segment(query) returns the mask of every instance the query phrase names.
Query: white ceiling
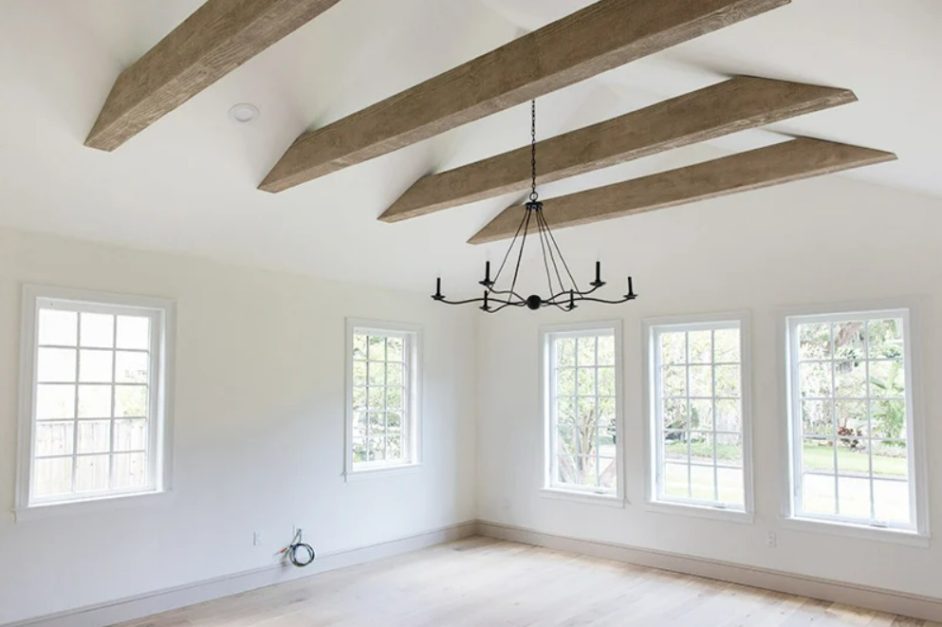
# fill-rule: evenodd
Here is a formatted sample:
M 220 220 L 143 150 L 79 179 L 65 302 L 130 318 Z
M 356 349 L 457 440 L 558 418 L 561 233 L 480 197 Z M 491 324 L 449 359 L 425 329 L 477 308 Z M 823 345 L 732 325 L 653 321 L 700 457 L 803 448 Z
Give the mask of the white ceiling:
M 516 197 L 500 198 L 389 226 L 374 219 L 418 177 L 521 145 L 529 141 L 528 106 L 517 107 L 411 147 L 273 196 L 254 188 L 299 132 L 333 121 L 591 3 L 586 0 L 344 0 L 322 16 L 238 69 L 109 155 L 81 145 L 117 74 L 201 4 L 198 0 L 4 0 L 0 10 L 0 225 L 145 248 L 196 254 L 231 262 L 295 271 L 348 281 L 427 291 L 436 273 L 462 282 L 478 275 L 483 259 L 499 257 L 503 244 L 472 248 L 463 242 Z M 852 88 L 862 102 L 775 125 L 770 131 L 751 131 L 550 185 L 543 192 L 548 197 L 782 140 L 785 134 L 800 133 L 897 152 L 901 160 L 841 175 L 942 197 L 936 150 L 942 131 L 938 105 L 942 98 L 942 3 L 937 0 L 793 0 L 793 4 L 541 98 L 539 131 L 544 138 L 743 73 Z M 631 233 L 631 217 L 581 228 L 577 242 L 617 243 Z M 262 116 L 250 125 L 237 125 L 226 116 L 230 105 L 247 100 L 259 106 Z

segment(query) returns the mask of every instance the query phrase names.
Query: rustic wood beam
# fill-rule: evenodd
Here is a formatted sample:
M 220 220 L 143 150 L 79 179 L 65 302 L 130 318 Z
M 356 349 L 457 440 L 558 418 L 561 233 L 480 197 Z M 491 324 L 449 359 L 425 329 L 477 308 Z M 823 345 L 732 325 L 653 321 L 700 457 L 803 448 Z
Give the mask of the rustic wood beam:
M 675 45 L 789 3 L 791 0 L 602 0 L 468 62 L 322 128 L 300 135 L 259 186 L 263 191 L 278 192 L 335 171 L 393 151 Z
M 715 85 L 665 101 L 631 113 L 539 142 L 536 147 L 539 163 L 538 184 L 544 184 L 709 139 L 854 101 L 856 97 L 850 90 L 746 76 L 738 76 Z M 396 222 L 444 209 L 526 189 L 530 183 L 530 147 L 527 146 L 450 170 L 422 177 L 378 218 L 384 222 Z
M 789 182 L 896 159 L 893 153 L 805 137 L 801 137 L 781 143 L 686 167 L 551 199 L 544 201 L 544 215 L 550 226 L 557 229 L 621 217 Z M 468 243 L 479 244 L 513 237 L 521 218 L 522 205 L 514 205 L 506 209 L 470 239 Z
M 198 9 L 138 60 L 119 75 L 85 143 L 89 147 L 111 151 L 243 63 L 333 6 L 340 0 L 209 0 Z

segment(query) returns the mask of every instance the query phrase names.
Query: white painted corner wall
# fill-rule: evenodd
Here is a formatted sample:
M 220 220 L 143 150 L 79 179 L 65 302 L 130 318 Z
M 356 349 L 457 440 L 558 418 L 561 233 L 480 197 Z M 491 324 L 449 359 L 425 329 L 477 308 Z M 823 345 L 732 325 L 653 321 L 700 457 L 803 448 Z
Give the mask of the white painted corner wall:
M 595 254 L 604 260 L 606 279 L 622 286 L 621 274 L 634 274 L 639 300 L 622 307 L 624 343 L 624 416 L 627 504 L 619 508 L 541 497 L 542 419 L 539 388 L 538 325 L 574 318 L 588 321 L 612 318 L 613 309 L 585 306 L 572 315 L 554 312 L 486 317 L 479 323 L 477 513 L 480 520 L 556 536 L 673 553 L 942 599 L 942 546 L 942 369 L 942 263 L 939 259 L 942 207 L 941 200 L 835 177 L 830 177 L 628 218 L 611 226 L 625 233 L 621 246 L 593 243 L 581 229 L 557 233 L 562 248 L 585 253 L 569 263 L 587 277 Z M 782 317 L 796 308 L 875 302 L 913 307 L 913 365 L 924 384 L 914 390 L 916 408 L 926 428 L 931 539 L 927 548 L 858 537 L 844 531 L 791 526 L 783 518 L 787 479 Z M 755 516 L 752 523 L 694 517 L 674 508 L 669 513 L 646 505 L 643 320 L 665 316 L 749 311 L 751 322 Z M 776 547 L 769 546 L 769 533 L 775 533 Z
M 291 539 L 292 527 L 297 524 L 321 555 L 335 554 L 473 521 L 475 415 L 473 313 L 437 307 L 430 299 L 408 294 L 347 286 L 300 276 L 225 265 L 193 257 L 144 252 L 0 229 L 0 624 L 75 609 L 276 565 L 276 551 Z M 23 282 L 170 298 L 177 303 L 172 492 L 141 505 L 15 521 L 11 513 L 14 499 L 21 290 Z M 377 475 L 350 483 L 343 481 L 345 318 L 349 316 L 419 324 L 425 337 L 422 465 L 403 474 Z M 261 532 L 261 545 L 253 546 L 254 531 Z

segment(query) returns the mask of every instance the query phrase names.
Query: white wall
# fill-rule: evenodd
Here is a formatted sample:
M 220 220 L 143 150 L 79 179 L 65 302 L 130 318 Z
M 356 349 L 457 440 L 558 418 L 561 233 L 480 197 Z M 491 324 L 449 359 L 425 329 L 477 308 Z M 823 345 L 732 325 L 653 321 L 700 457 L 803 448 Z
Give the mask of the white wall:
M 276 563 L 273 553 L 290 539 L 292 525 L 300 525 L 315 548 L 323 553 L 369 545 L 473 519 L 474 375 L 473 317 L 469 312 L 440 308 L 423 296 L 341 286 L 304 277 L 222 265 L 196 258 L 133 251 L 0 229 L 0 603 L 0 623 L 111 600 Z M 172 495 L 147 507 L 15 522 L 10 512 L 13 508 L 21 284 L 25 282 L 169 297 L 177 302 L 177 320 Z M 414 322 L 424 326 L 424 466 L 415 473 L 343 482 L 344 316 Z M 263 546 L 252 546 L 252 533 L 262 532 Z
M 942 263 L 939 256 L 942 228 L 942 201 L 833 177 L 628 218 L 607 225 L 624 236 L 617 246 L 602 246 L 593 240 L 590 228 L 559 232 L 560 246 L 573 252 L 575 270 L 588 279 L 595 253 L 603 259 L 609 279 L 622 289 L 622 274 L 633 273 L 640 300 L 617 308 L 586 305 L 575 314 L 513 312 L 485 318 L 479 327 L 478 516 L 482 519 L 559 535 L 652 548 L 942 598 L 942 547 L 937 546 L 942 530 L 942 435 L 942 334 Z M 914 365 L 923 380 L 922 390 L 915 390 L 917 407 L 927 428 L 933 541 L 930 549 L 790 529 L 781 524 L 782 478 L 787 464 L 781 426 L 786 419 L 780 390 L 781 338 L 777 325 L 784 307 L 873 300 L 918 304 L 914 312 Z M 642 321 L 645 317 L 746 310 L 752 314 L 756 518 L 752 525 L 654 512 L 645 509 L 642 380 Z M 538 325 L 563 320 L 609 319 L 621 316 L 624 322 L 624 375 L 627 467 L 624 475 L 630 504 L 623 509 L 544 498 L 537 493 L 542 481 L 542 420 L 538 384 Z M 777 532 L 778 548 L 767 547 L 767 532 Z

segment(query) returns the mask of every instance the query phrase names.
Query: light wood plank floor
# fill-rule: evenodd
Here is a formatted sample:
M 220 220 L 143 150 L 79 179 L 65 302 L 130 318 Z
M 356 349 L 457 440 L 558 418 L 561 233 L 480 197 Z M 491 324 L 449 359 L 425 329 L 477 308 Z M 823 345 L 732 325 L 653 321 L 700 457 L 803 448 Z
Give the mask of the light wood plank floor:
M 483 538 L 471 538 L 398 557 L 333 571 L 125 623 L 126 627 L 236 626 L 291 627 L 334 625 L 379 627 L 392 626 L 537 626 L 550 625 L 677 626 L 731 627 L 735 626 L 930 625 L 920 621 L 778 593 L 529 546 Z

